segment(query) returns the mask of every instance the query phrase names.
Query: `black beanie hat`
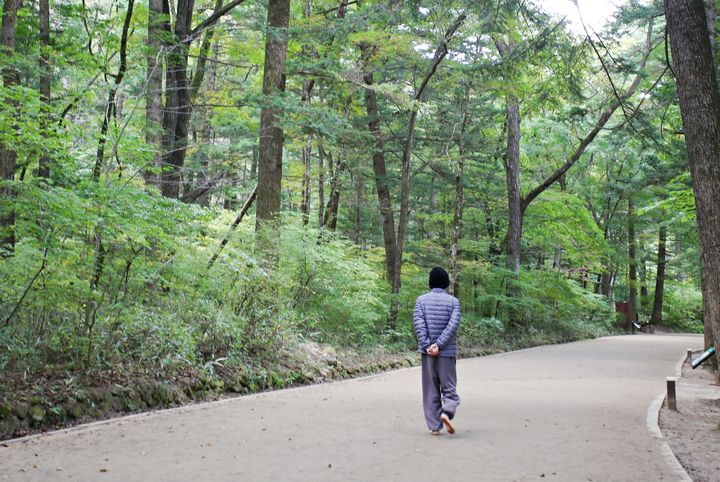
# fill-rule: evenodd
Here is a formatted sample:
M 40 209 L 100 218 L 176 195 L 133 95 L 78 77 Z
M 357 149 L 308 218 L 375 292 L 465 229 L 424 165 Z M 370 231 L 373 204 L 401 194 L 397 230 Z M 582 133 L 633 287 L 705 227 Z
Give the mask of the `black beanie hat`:
M 436 288 L 446 289 L 450 284 L 449 275 L 444 269 L 439 267 L 435 267 L 430 271 L 429 278 L 429 286 L 431 289 Z

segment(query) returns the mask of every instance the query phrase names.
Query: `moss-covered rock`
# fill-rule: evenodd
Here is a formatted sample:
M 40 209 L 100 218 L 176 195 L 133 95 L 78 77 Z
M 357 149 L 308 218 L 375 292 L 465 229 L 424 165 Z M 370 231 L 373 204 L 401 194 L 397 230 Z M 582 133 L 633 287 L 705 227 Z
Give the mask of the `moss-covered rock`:
M 59 424 L 64 422 L 67 418 L 67 412 L 64 406 L 60 404 L 61 405 L 56 405 L 51 407 L 47 412 L 47 418 L 49 423 L 55 424 Z
M 154 384 L 144 384 L 137 388 L 137 392 L 138 392 L 144 404 L 149 407 L 153 407 L 161 403 L 156 398 L 155 393 L 155 389 Z
M 0 421 L 0 439 L 9 438 L 22 429 L 22 423 L 15 415 L 11 414 L 5 418 Z
M 74 399 L 70 398 L 62 405 L 69 419 L 80 419 L 83 414 L 83 406 Z
M 228 391 L 235 393 L 246 393 L 247 389 L 247 379 L 241 374 L 234 374 L 225 380 L 225 386 Z
M 210 390 L 219 392 L 223 391 L 224 387 L 224 382 L 222 379 L 218 378 L 209 378 L 206 382 L 207 386 Z
M 139 393 L 132 389 L 126 389 L 122 399 L 123 410 L 129 412 L 134 412 L 141 409 L 146 407 Z
M 13 410 L 14 414 L 20 419 L 28 419 L 30 412 L 31 406 L 28 402 L 21 401 L 14 404 Z
M 156 382 L 152 388 L 152 398 L 160 404 L 167 406 L 173 402 L 174 396 L 172 387 L 168 384 L 160 382 Z
M 13 412 L 12 408 L 10 404 L 0 404 L 0 420 L 3 420 L 12 416 L 13 416 Z
M 47 413 L 44 407 L 40 405 L 32 405 L 29 412 L 30 422 L 33 427 L 37 427 L 41 425 L 47 414 Z
M 113 396 L 111 395 L 109 399 L 109 404 L 108 409 L 114 411 L 118 412 L 122 412 L 124 408 L 123 397 L 121 396 Z
M 172 388 L 173 398 L 173 403 L 178 404 L 183 404 L 187 402 L 188 400 L 187 396 L 183 388 L 181 387 L 174 387 Z
M 88 396 L 90 405 L 96 407 L 100 412 L 109 410 L 112 406 L 113 397 L 110 389 L 103 387 L 93 387 L 89 392 Z M 79 403 L 83 403 L 80 400 Z

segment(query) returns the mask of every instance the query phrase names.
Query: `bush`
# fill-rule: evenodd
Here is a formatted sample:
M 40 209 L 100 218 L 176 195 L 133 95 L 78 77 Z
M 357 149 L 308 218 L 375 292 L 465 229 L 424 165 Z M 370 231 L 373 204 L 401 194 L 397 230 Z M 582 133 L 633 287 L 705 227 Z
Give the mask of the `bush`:
M 704 328 L 703 323 L 703 314 L 702 293 L 694 286 L 686 284 L 668 282 L 665 286 L 665 290 L 663 308 L 663 323 L 669 328 L 675 331 L 697 333 L 703 333 Z

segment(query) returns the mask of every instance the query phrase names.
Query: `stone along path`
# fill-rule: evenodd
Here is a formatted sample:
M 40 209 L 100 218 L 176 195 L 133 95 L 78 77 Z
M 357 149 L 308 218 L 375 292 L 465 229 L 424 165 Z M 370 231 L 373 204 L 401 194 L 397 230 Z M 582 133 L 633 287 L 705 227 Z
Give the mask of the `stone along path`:
M 142 480 L 165 481 L 190 480 L 264 480 L 281 481 L 354 480 L 489 480 L 639 481 L 682 480 L 685 475 L 669 455 L 666 444 L 652 431 L 666 376 L 674 375 L 678 361 L 688 348 L 698 349 L 703 343 L 700 336 L 636 335 L 545 347 L 458 362 L 459 393 L 462 401 L 456 420 L 457 434 L 432 437 L 425 430 L 421 408 L 419 368 L 404 369 L 368 378 L 273 392 L 124 418 L 6 443 L 0 447 L 0 480 Z

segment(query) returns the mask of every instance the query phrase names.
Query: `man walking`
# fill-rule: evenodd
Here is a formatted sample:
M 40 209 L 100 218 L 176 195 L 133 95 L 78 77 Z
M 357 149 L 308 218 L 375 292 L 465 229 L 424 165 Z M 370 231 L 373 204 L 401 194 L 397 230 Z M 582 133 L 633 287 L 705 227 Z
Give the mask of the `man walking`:
M 444 291 L 450 284 L 449 275 L 444 269 L 437 267 L 432 269 L 429 275 L 429 286 L 431 291 L 418 297 L 415 305 L 413 317 L 414 328 L 418 341 L 418 350 L 422 355 L 422 384 L 424 413 L 427 425 L 433 435 L 438 435 L 444 424 L 448 433 L 453 434 L 455 430 L 451 422 L 460 403 L 456 390 L 456 333 L 460 323 L 460 304 L 458 300 Z

